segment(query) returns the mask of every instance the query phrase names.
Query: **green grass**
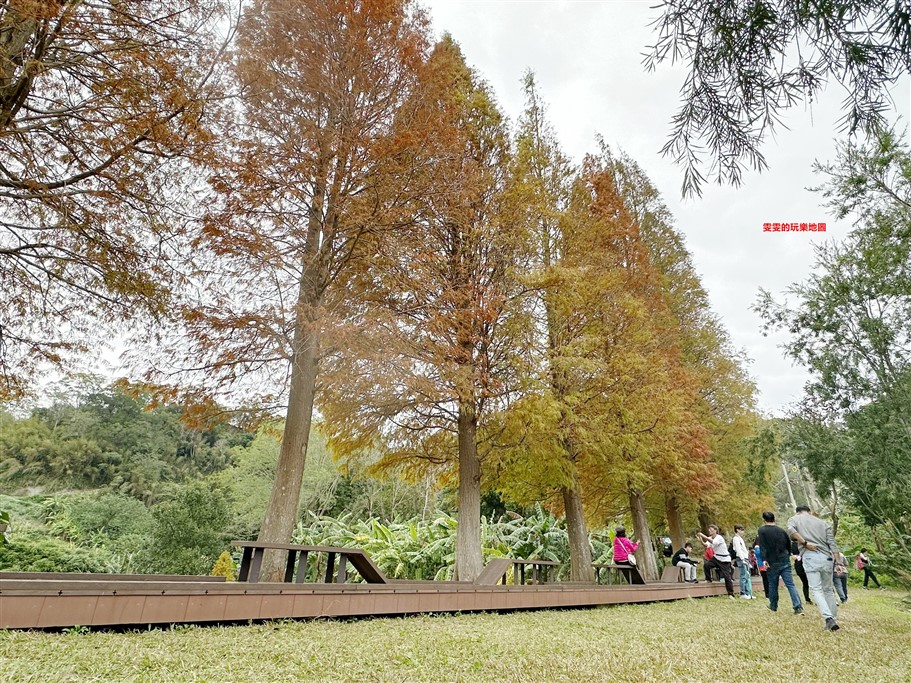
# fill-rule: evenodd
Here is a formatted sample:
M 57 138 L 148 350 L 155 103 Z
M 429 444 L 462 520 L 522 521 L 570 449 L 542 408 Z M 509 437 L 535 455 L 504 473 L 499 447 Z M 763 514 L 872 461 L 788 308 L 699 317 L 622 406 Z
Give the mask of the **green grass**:
M 902 592 L 854 592 L 839 617 L 842 631 L 826 633 L 814 606 L 805 617 L 795 617 L 788 611 L 768 612 L 765 600 L 746 601 L 715 598 L 660 604 L 565 611 L 427 616 L 409 618 L 286 622 L 234 627 L 179 627 L 129 633 L 71 631 L 67 633 L 0 632 L 0 681 L 327 681 L 570 681 L 586 683 L 604 681 L 746 681 L 773 680 L 820 681 L 911 681 L 911 615 L 901 605 Z M 712 675 L 708 659 L 725 667 L 721 675 Z

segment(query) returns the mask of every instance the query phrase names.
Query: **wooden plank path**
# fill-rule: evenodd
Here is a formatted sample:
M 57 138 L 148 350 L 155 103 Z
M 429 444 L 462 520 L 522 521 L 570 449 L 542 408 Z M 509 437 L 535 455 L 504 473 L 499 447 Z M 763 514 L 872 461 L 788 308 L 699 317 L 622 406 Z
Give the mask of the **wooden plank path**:
M 153 576 L 137 580 L 107 580 L 78 578 L 14 579 L 0 577 L 0 629 L 60 628 L 73 626 L 114 627 L 154 624 L 239 622 L 290 618 L 386 616 L 426 613 L 500 611 L 589 607 L 614 604 L 641 603 L 725 595 L 723 583 L 626 585 L 600 586 L 592 584 L 481 585 L 446 582 L 395 582 L 387 584 L 320 584 L 155 580 Z

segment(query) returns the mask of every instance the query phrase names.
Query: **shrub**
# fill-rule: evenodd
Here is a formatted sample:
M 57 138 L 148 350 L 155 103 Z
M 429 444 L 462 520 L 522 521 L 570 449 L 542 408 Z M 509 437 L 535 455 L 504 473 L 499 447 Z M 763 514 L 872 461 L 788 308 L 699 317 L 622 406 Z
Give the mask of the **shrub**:
M 193 482 L 189 484 L 172 488 L 168 497 L 151 510 L 154 521 L 151 537 L 151 545 L 147 548 L 149 565 L 155 572 L 200 575 L 207 574 L 226 545 L 226 532 L 231 516 L 230 498 L 226 489 L 207 482 Z
M 16 533 L 13 540 L 9 543 L 0 547 L 0 570 L 9 571 L 68 572 L 103 572 L 108 570 L 103 553 L 93 549 L 81 548 L 65 541 L 31 531 Z
M 9 528 L 10 520 L 10 516 L 8 512 L 0 510 L 0 545 L 5 545 L 8 541 L 7 535 Z
M 108 539 L 116 539 L 126 536 L 145 536 L 151 531 L 152 519 L 150 510 L 140 501 L 129 496 L 113 492 L 104 492 L 99 494 L 87 494 L 59 497 L 48 503 L 47 524 L 56 533 L 79 544 L 102 545 Z
M 227 581 L 237 581 L 236 567 L 231 555 L 228 551 L 223 551 L 213 567 L 210 575 L 215 576 L 224 576 Z

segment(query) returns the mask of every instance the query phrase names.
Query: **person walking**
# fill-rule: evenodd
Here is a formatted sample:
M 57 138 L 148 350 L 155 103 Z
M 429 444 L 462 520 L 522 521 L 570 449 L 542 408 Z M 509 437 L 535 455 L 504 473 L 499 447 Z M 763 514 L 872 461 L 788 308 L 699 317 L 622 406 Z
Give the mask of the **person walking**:
M 735 534 L 732 540 L 732 544 L 738 570 L 740 595 L 745 599 L 755 599 L 753 593 L 750 575 L 749 552 L 744 541 L 744 526 L 740 525 L 734 525 Z
M 803 564 L 814 600 L 824 621 L 825 629 L 829 631 L 837 631 L 840 627 L 837 621 L 838 607 L 833 582 L 833 575 L 844 573 L 845 567 L 836 563 L 835 558 L 839 552 L 831 525 L 819 518 L 811 514 L 809 506 L 800 504 L 796 509 L 796 515 L 788 520 L 788 535 L 798 543 Z
M 683 548 L 682 548 L 672 555 L 672 564 L 683 569 L 685 582 L 692 583 L 698 583 L 696 576 L 696 569 L 697 561 L 690 557 L 693 547 L 691 543 L 686 542 Z
M 758 530 L 758 543 L 760 547 L 760 555 L 766 568 L 767 580 L 767 593 L 769 601 L 769 609 L 774 612 L 778 611 L 779 595 L 779 578 L 783 581 L 792 601 L 793 610 L 795 615 L 803 615 L 803 607 L 793 579 L 790 558 L 790 540 L 786 531 L 776 524 L 774 513 L 767 511 L 762 513 L 764 523 Z
M 726 541 L 720 533 L 718 527 L 711 524 L 708 528 L 708 536 L 697 531 L 697 536 L 707 548 L 711 548 L 713 552 L 713 557 L 705 562 L 704 567 L 707 578 L 711 576 L 711 569 L 718 569 L 723 579 L 728 596 L 732 599 L 736 599 L 734 593 L 733 586 L 731 556 Z
M 862 569 L 864 572 L 864 579 L 863 588 L 868 589 L 868 584 L 871 579 L 880 590 L 884 590 L 871 568 L 872 562 L 867 553 L 867 548 L 862 548 L 859 554 L 858 553 L 856 564 L 858 569 Z
M 768 582 L 768 567 L 766 563 L 764 563 L 761 548 L 757 539 L 754 539 L 753 548 L 756 566 L 762 581 L 764 594 L 767 598 L 769 593 Z
M 840 600 L 840 604 L 844 605 L 848 601 L 847 584 L 848 573 L 847 558 L 840 551 L 834 555 L 833 580 L 834 586 Z M 844 566 L 845 571 L 840 574 L 834 570 L 839 566 Z
M 804 604 L 812 604 L 809 593 L 809 586 L 806 573 L 804 569 L 798 545 L 796 541 L 792 541 L 791 546 L 791 558 L 793 561 L 794 572 L 801 583 L 804 600 Z

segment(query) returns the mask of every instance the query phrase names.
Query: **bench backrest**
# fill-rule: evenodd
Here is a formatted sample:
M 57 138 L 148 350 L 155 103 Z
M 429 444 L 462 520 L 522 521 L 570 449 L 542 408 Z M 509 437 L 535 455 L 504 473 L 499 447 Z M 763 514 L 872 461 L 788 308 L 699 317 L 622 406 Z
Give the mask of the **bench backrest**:
M 474 585 L 496 585 L 499 581 L 509 570 L 513 565 L 513 561 L 509 559 L 501 558 L 490 561 L 475 580 Z
M 366 583 L 385 584 L 390 582 L 364 550 L 356 548 L 271 543 L 250 541 L 233 541 L 232 545 L 241 548 L 286 550 L 301 554 L 320 553 L 325 553 L 342 556 L 355 568 Z

